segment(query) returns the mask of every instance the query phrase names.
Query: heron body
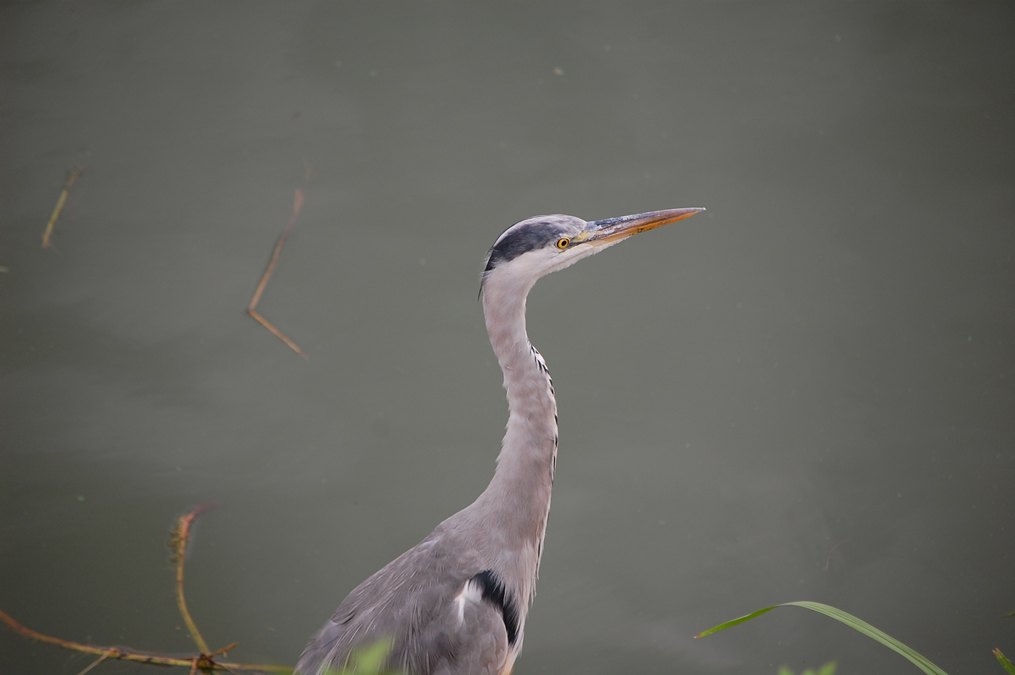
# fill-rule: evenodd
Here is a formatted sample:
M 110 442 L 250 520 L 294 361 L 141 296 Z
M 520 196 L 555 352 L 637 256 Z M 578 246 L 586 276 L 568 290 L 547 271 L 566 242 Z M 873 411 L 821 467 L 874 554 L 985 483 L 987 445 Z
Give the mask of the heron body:
M 412 675 L 509 674 L 522 648 L 526 616 L 533 598 L 549 508 L 558 441 L 557 412 L 552 382 L 543 358 L 527 338 L 524 309 L 528 293 L 539 278 L 570 265 L 632 235 L 692 216 L 703 208 L 667 210 L 590 222 L 564 215 L 541 216 L 522 221 L 505 230 L 490 249 L 482 282 L 483 309 L 490 341 L 504 376 L 510 415 L 494 475 L 486 490 L 470 505 L 442 522 L 424 539 L 355 588 L 304 650 L 296 668 L 296 675 L 319 675 L 345 667 L 353 651 L 381 640 L 390 640 L 388 667 Z

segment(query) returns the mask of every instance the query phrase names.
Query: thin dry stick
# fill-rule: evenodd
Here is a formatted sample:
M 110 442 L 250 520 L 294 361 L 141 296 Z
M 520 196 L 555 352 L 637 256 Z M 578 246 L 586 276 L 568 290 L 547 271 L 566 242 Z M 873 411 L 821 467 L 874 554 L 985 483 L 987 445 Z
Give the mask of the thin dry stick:
M 291 340 L 277 329 L 256 311 L 256 307 L 278 259 L 281 249 L 294 226 L 302 207 L 304 195 L 302 189 L 296 189 L 293 211 L 289 223 L 278 240 L 267 268 L 248 307 L 248 314 L 260 323 L 297 353 L 305 359 L 309 359 L 307 355 Z
M 78 673 L 78 675 L 85 675 L 94 668 L 100 663 L 110 656 L 111 656 L 111 652 L 108 651 L 104 653 L 95 661 Z
M 186 547 L 188 542 L 191 524 L 197 516 L 213 506 L 205 504 L 199 506 L 189 513 L 179 518 L 171 536 L 170 547 L 173 551 L 173 561 L 176 565 L 176 595 L 178 607 L 190 634 L 202 654 L 207 654 L 211 651 L 201 635 L 187 608 L 183 588 Z
M 88 654 L 100 656 L 106 659 L 114 659 L 156 665 L 185 667 L 189 668 L 193 665 L 195 657 L 184 658 L 145 653 L 124 648 L 92 646 L 61 639 L 35 631 L 24 626 L 0 609 L 0 620 L 16 633 L 28 638 Z M 271 664 L 244 664 L 212 661 L 207 657 L 198 657 L 201 661 L 202 667 L 214 670 L 224 670 L 259 671 L 285 673 L 292 673 L 292 668 Z
M 188 657 L 174 657 L 137 651 L 126 648 L 93 646 L 66 640 L 47 635 L 28 628 L 21 624 L 0 609 L 0 620 L 15 632 L 27 638 L 88 654 L 99 656 L 98 660 L 82 671 L 82 675 L 106 659 L 114 659 L 154 665 L 193 668 L 197 663 L 197 668 L 204 670 L 292 673 L 292 668 L 273 664 L 247 664 L 227 662 L 215 662 L 213 658 L 230 650 L 236 646 L 235 642 L 211 654 L 204 654 Z
M 47 249 L 50 245 L 50 238 L 56 222 L 64 206 L 72 185 L 83 172 L 84 168 L 77 168 L 68 172 L 68 175 L 55 208 L 50 218 L 42 236 L 42 247 Z
M 172 535 L 171 546 L 174 552 L 173 560 L 177 565 L 177 592 L 178 604 L 190 631 L 201 651 L 200 655 L 183 658 L 140 652 L 125 648 L 92 646 L 61 639 L 27 628 L 0 610 L 0 620 L 17 633 L 28 638 L 100 657 L 79 674 L 84 674 L 106 659 L 124 660 L 155 665 L 189 667 L 193 673 L 197 670 L 251 671 L 291 673 L 292 668 L 270 664 L 245 664 L 213 661 L 215 657 L 228 652 L 236 646 L 235 642 L 223 648 L 211 653 L 187 611 L 182 588 L 184 559 L 192 522 L 199 515 L 209 509 L 211 505 L 202 505 L 179 519 Z

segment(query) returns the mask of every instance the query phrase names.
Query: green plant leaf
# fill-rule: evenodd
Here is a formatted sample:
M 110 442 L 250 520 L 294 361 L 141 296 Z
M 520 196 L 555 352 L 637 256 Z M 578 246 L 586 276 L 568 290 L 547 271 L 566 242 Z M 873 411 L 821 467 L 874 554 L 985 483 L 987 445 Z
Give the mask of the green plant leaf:
M 728 628 L 759 616 L 778 607 L 793 606 L 811 610 L 835 619 L 898 653 L 906 658 L 928 675 L 947 675 L 945 672 L 919 653 L 871 625 L 850 614 L 831 606 L 820 603 L 808 601 L 798 601 L 785 603 L 765 608 L 739 618 L 724 623 L 698 634 L 696 638 L 705 636 Z
M 382 639 L 369 646 L 364 647 L 353 652 L 351 662 L 352 668 L 352 672 L 362 675 L 377 675 L 381 673 L 384 662 L 390 652 L 392 645 L 392 640 L 388 639 Z
M 328 675 L 401 675 L 396 672 L 383 669 L 384 663 L 391 650 L 393 643 L 392 639 L 383 639 L 352 651 L 347 667 L 340 669 L 328 669 L 324 672 Z
M 994 649 L 993 652 L 998 661 L 999 661 L 1009 675 L 1015 675 L 1015 667 L 1009 659 L 1002 653 L 1000 649 Z
M 775 605 L 758 610 L 750 614 L 728 621 L 706 630 L 694 636 L 695 639 L 703 637 L 726 629 L 752 619 L 779 607 L 781 605 Z

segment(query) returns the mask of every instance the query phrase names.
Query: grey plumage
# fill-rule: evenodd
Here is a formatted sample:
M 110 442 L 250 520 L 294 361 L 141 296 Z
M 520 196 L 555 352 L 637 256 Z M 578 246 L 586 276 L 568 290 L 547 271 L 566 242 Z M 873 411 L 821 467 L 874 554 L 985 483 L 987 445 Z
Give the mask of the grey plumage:
M 573 216 L 543 216 L 516 223 L 499 237 L 488 254 L 482 282 L 483 308 L 491 344 L 503 372 L 510 413 L 493 480 L 475 502 L 439 524 L 430 535 L 355 588 L 305 649 L 296 667 L 297 675 L 317 675 L 345 666 L 353 649 L 384 639 L 392 640 L 388 666 L 412 675 L 509 674 L 522 646 L 526 616 L 533 597 L 549 508 L 557 448 L 557 412 L 552 383 L 544 360 L 528 339 L 525 326 L 525 297 L 538 278 L 576 262 L 631 235 L 694 215 L 704 209 L 675 209 L 587 223 Z

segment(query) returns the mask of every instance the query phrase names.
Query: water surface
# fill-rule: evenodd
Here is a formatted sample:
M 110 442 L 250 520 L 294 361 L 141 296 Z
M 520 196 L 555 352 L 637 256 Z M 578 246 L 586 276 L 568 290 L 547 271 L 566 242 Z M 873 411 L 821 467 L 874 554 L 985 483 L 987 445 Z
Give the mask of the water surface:
M 909 665 L 837 624 L 790 609 L 702 641 L 690 636 L 716 623 L 777 602 L 806 599 L 835 604 L 903 639 L 951 672 L 992 672 L 994 646 L 1015 654 L 1010 611 L 1014 609 L 1015 337 L 1015 13 L 1010 3 L 512 3 L 85 3 L 9 2 L 0 7 L 0 506 L 0 608 L 35 629 L 69 639 L 176 652 L 193 648 L 175 610 L 166 542 L 172 519 L 199 503 L 218 503 L 198 524 L 187 569 L 190 609 L 213 649 L 237 640 L 236 661 L 294 663 L 305 642 L 352 587 L 478 495 L 491 475 L 507 410 L 476 298 L 482 255 L 503 228 L 531 214 L 564 212 L 592 219 L 669 207 L 707 206 L 706 214 L 646 235 L 539 283 L 530 300 L 529 330 L 554 375 L 562 422 L 560 456 L 541 579 L 517 673 L 762 673 L 839 661 L 841 672 L 896 673 Z M 78 673 L 89 660 L 0 631 L 0 672 Z M 308 352 L 305 362 L 244 313 L 299 188 L 307 200 L 258 309 Z M 83 165 L 47 251 L 39 239 L 69 168 Z M 103 672 L 139 672 L 140 666 L 102 664 Z

